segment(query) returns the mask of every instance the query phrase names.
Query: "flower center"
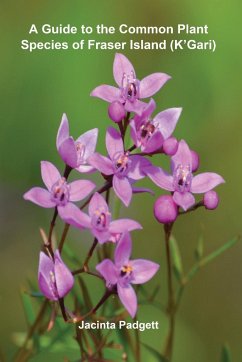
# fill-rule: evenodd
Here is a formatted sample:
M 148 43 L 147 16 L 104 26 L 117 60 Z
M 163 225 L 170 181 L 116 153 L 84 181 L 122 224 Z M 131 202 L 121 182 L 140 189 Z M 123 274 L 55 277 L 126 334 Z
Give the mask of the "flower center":
M 75 143 L 77 155 L 77 164 L 78 166 L 84 163 L 85 163 L 85 157 L 84 159 L 85 153 L 85 145 L 80 142 L 77 142 Z
M 149 120 L 146 123 L 141 126 L 139 131 L 141 144 L 144 145 L 148 142 L 152 135 L 154 134 L 158 127 L 158 125 L 154 124 L 153 121 Z
M 93 227 L 100 231 L 102 231 L 107 230 L 110 223 L 111 215 L 108 210 L 104 210 L 104 208 L 100 208 L 96 210 L 95 210 L 94 214 L 93 214 L 91 222 L 92 222 Z
M 69 190 L 69 186 L 67 183 L 65 178 L 63 177 L 57 181 L 52 187 L 51 191 L 52 197 L 52 199 L 57 205 L 64 206 L 68 203 L 70 194 Z
M 121 283 L 124 287 L 131 282 L 133 275 L 132 276 L 133 270 L 132 266 L 128 265 L 124 265 L 120 270 L 120 276 L 121 280 L 120 281 Z
M 129 156 L 129 152 L 121 153 L 119 152 L 114 156 L 113 161 L 114 161 L 115 173 L 122 174 L 120 175 L 125 175 L 127 172 L 130 162 Z
M 180 192 L 182 193 L 190 191 L 191 184 L 192 178 L 192 174 L 189 165 L 184 166 L 180 164 L 181 165 L 178 165 L 174 171 L 173 178 L 174 176 L 174 184 L 175 190 Z
M 139 98 L 139 81 L 134 77 L 134 73 L 132 71 L 130 75 L 127 75 L 125 72 L 123 75 L 122 81 L 121 94 L 124 100 L 124 101 L 129 100 L 130 102 L 134 102 L 135 100 Z

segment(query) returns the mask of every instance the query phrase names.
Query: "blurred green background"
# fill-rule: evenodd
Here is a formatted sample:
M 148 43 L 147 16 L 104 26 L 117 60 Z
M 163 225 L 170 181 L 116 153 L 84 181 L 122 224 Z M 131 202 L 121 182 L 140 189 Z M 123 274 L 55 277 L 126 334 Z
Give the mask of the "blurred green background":
M 10 357 L 13 352 L 12 333 L 26 331 L 26 323 L 19 294 L 20 286 L 26 285 L 26 279 L 36 279 L 40 244 L 38 229 L 41 226 L 47 229 L 52 212 L 44 210 L 23 201 L 22 194 L 33 185 L 41 185 L 39 161 L 49 160 L 64 169 L 55 147 L 55 139 L 62 113 L 66 112 L 70 122 L 71 132 L 75 137 L 88 129 L 98 127 L 100 131 L 97 149 L 101 152 L 105 152 L 104 141 L 105 129 L 110 123 L 106 114 L 107 103 L 89 97 L 90 91 L 101 83 L 114 84 L 112 69 L 114 51 L 36 51 L 31 54 L 20 49 L 21 39 L 42 40 L 67 40 L 66 36 L 55 36 L 27 35 L 32 22 L 38 25 L 49 23 L 54 25 L 70 23 L 77 26 L 82 24 L 94 26 L 100 23 L 117 26 L 124 22 L 130 25 L 175 25 L 180 22 L 192 25 L 209 25 L 209 38 L 217 40 L 216 52 L 188 51 L 172 53 L 168 51 L 124 51 L 133 63 L 139 78 L 157 71 L 167 72 L 173 78 L 155 97 L 158 111 L 169 107 L 182 106 L 183 112 L 175 133 L 178 138 L 184 138 L 201 156 L 201 171 L 209 170 L 222 174 L 227 183 L 217 188 L 222 202 L 214 213 L 201 209 L 177 222 L 174 229 L 187 270 L 193 264 L 193 253 L 200 235 L 204 237 L 207 253 L 241 232 L 242 127 L 240 113 L 241 99 L 241 18 L 242 6 L 240 0 L 226 1 L 213 0 L 200 2 L 190 1 L 135 0 L 129 1 L 97 0 L 47 1 L 35 2 L 28 0 L 10 1 L 0 0 L 1 46 L 0 89 L 1 101 L 0 124 L 1 146 L 0 152 L 1 164 L 1 232 L 0 247 L 1 253 L 0 274 L 1 282 L 0 303 L 1 315 L 0 332 L 2 348 Z M 242 333 L 242 245 L 238 244 L 200 272 L 186 290 L 178 316 L 175 340 L 174 362 L 218 362 L 221 346 L 225 341 L 230 344 L 234 361 L 239 362 L 242 357 L 241 337 Z M 122 214 L 137 219 L 144 227 L 144 231 L 134 233 L 134 257 L 145 257 L 161 262 L 161 268 L 153 283 L 161 282 L 160 300 L 166 301 L 166 281 L 163 235 L 161 226 L 156 223 L 152 215 L 153 198 L 149 195 L 135 196 L 130 210 L 122 209 Z M 141 335 L 141 339 L 159 350 L 165 333 L 166 323 L 164 316 L 151 306 L 140 308 L 139 320 L 158 319 L 162 324 L 159 332 L 147 332 Z M 74 248 L 82 258 L 91 242 L 89 235 L 74 231 L 70 234 Z M 109 39 L 127 41 L 130 37 L 117 35 Z M 64 356 L 52 354 L 51 361 L 62 361 Z M 42 361 L 46 357 L 44 353 L 33 361 Z M 101 292 L 101 287 L 93 298 L 97 300 Z M 67 345 L 65 355 L 72 357 Z M 80 40 L 80 36 L 74 36 L 72 40 Z M 59 222 L 56 230 L 62 230 Z M 143 36 L 134 36 L 137 40 Z

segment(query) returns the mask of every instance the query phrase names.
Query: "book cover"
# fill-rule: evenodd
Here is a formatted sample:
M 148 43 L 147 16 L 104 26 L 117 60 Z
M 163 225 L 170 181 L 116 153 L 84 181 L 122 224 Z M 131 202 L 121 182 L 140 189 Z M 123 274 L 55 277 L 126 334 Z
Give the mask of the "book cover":
M 216 362 L 239 362 L 242 357 L 241 343 L 242 307 L 241 282 L 242 278 L 241 215 L 241 122 L 240 118 L 241 88 L 241 2 L 217 0 L 200 2 L 184 1 L 140 0 L 44 1 L 40 2 L 0 0 L 1 34 L 1 193 L 1 299 L 1 338 L 0 361 L 45 361 Z

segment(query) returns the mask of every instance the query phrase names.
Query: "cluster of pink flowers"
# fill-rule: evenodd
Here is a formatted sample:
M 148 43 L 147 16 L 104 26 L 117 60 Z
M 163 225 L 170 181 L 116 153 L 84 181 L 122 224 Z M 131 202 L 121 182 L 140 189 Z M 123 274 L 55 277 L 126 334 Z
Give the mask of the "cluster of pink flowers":
M 57 149 L 66 166 L 63 177 L 51 162 L 41 161 L 41 175 L 46 188 L 34 187 L 24 194 L 24 198 L 44 208 L 55 208 L 55 211 L 63 221 L 81 230 L 88 229 L 100 245 L 109 242 L 116 243 L 114 262 L 107 258 L 97 265 L 96 269 L 106 282 L 106 287 L 116 293 L 131 316 L 135 316 L 137 309 L 137 298 L 131 284 L 142 284 L 151 279 L 159 269 L 159 264 L 143 259 L 130 260 L 132 245 L 130 232 L 142 228 L 138 222 L 128 218 L 113 220 L 109 206 L 102 193 L 112 188 L 117 196 L 126 207 L 130 205 L 133 194 L 153 191 L 135 185 L 140 180 L 147 177 L 164 190 L 168 190 L 170 194 L 159 196 L 154 205 L 154 215 L 160 223 L 174 223 L 181 209 L 185 212 L 196 205 L 194 194 L 204 194 L 203 199 L 198 201 L 208 209 L 215 209 L 219 201 L 217 193 L 212 189 L 224 181 L 220 175 L 209 172 L 193 175 L 199 166 L 199 157 L 187 144 L 183 139 L 179 141 L 172 135 L 181 114 L 182 108 L 171 108 L 162 111 L 151 117 L 157 106 L 153 98 L 147 103 L 140 100 L 153 96 L 171 77 L 162 73 L 154 73 L 141 80 L 137 80 L 135 71 L 130 61 L 123 54 L 116 54 L 113 66 L 114 78 L 118 86 L 102 85 L 94 89 L 91 95 L 109 102 L 108 115 L 117 127 L 108 127 L 106 135 L 107 156 L 96 152 L 98 129 L 89 130 L 75 140 L 70 136 L 67 115 L 63 115 L 57 136 Z M 38 280 L 40 290 L 49 300 L 60 300 L 73 288 L 74 276 L 64 263 L 58 249 L 52 253 L 40 253 Z M 73 169 L 86 176 L 98 171 L 104 179 L 104 187 L 97 189 L 93 181 L 82 179 L 68 183 L 67 178 Z M 171 174 L 161 168 L 153 165 L 150 155 L 167 155 L 171 161 Z M 75 203 L 88 197 L 88 211 L 84 212 Z M 125 145 L 125 136 L 128 129 L 133 145 L 128 149 Z

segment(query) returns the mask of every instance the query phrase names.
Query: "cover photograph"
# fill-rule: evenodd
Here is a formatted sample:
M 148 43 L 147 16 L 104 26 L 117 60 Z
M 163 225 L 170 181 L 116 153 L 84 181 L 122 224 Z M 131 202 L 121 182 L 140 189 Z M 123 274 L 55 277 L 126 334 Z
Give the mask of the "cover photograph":
M 242 195 L 241 191 L 242 169 L 241 76 L 242 72 L 241 23 L 242 4 L 237 0 L 190 1 L 138 0 L 47 1 L 35 2 L 29 0 L 11 1 L 0 0 L 1 47 L 0 88 L 1 99 L 0 146 L 1 167 L 0 308 L 0 362 L 21 362 L 242 362 L 242 312 Z

